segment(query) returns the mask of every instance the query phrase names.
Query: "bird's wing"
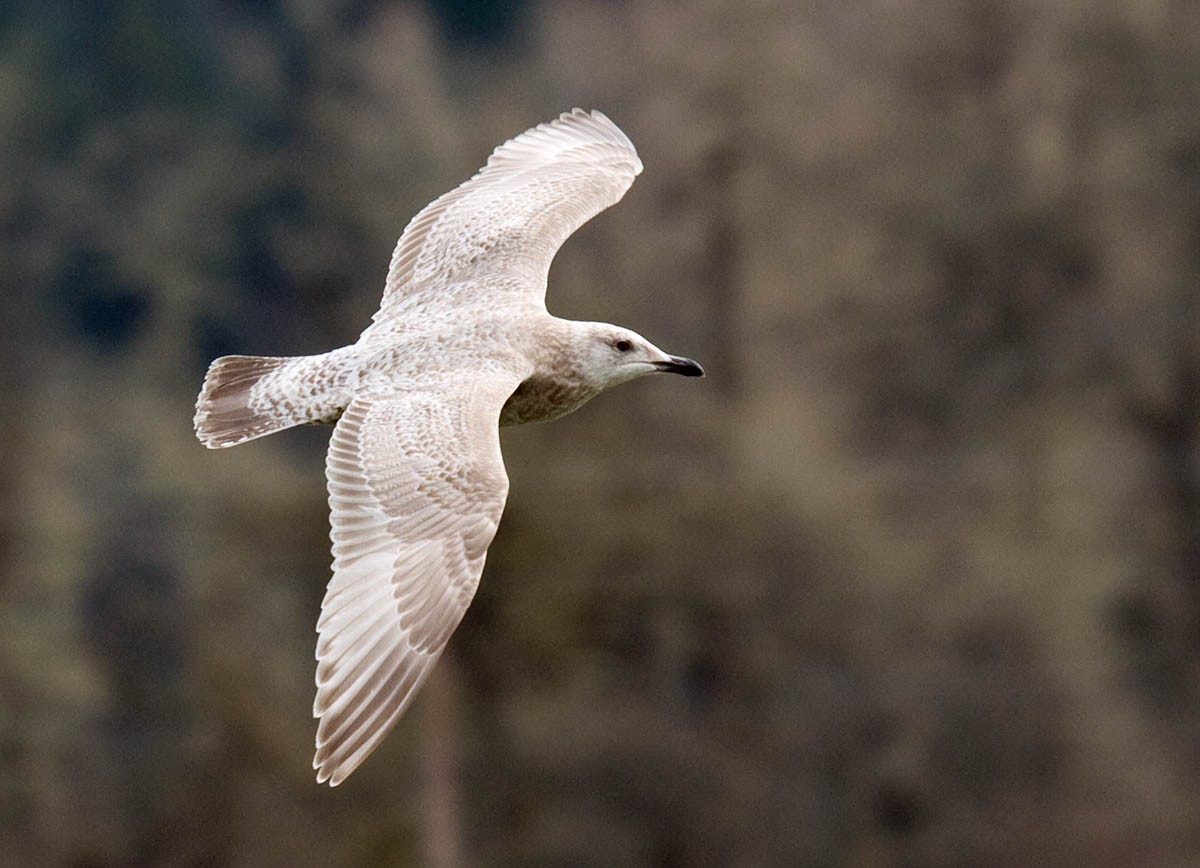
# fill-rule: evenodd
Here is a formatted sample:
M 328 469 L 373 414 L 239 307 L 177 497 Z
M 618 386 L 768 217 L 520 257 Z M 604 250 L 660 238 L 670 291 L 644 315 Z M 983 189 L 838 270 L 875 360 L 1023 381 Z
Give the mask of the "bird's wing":
M 495 303 L 503 293 L 533 298 L 542 304 L 550 262 L 562 243 L 585 222 L 620 199 L 643 168 L 629 137 L 601 112 L 576 109 L 529 130 L 497 148 L 478 174 L 424 208 L 406 227 L 392 257 L 382 302 L 367 333 L 401 326 L 406 318 Z M 486 298 L 481 298 L 478 276 L 486 276 Z
M 471 375 L 439 388 L 354 398 L 337 424 L 326 459 L 334 562 L 318 625 L 315 717 L 319 717 L 314 764 L 318 781 L 337 785 L 359 765 L 389 731 L 427 677 L 475 593 L 489 545 L 498 527 L 508 488 L 499 442 L 498 415 L 520 377 L 500 373 Z

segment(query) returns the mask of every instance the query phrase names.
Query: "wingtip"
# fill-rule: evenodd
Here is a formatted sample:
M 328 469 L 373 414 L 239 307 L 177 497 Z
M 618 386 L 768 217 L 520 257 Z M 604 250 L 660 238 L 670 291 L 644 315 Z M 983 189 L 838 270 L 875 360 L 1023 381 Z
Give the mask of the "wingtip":
M 358 750 L 348 758 L 343 757 L 339 759 L 329 754 L 323 755 L 320 748 L 314 753 L 313 768 L 316 772 L 316 783 L 325 784 L 332 788 L 340 786 L 359 766 L 366 757 L 373 751 L 373 747 L 364 752 Z
M 328 784 L 331 788 L 339 786 L 345 778 L 345 775 L 337 775 L 337 769 L 331 769 L 328 764 L 324 761 L 319 750 L 314 755 L 312 767 L 316 773 L 316 781 L 319 785 Z
M 601 110 L 597 109 L 584 110 L 576 107 L 569 113 L 563 114 L 564 119 L 569 116 L 573 118 L 590 120 L 594 124 L 604 130 L 610 141 L 628 149 L 634 158 L 634 176 L 641 174 L 644 167 L 633 142 L 625 132 Z

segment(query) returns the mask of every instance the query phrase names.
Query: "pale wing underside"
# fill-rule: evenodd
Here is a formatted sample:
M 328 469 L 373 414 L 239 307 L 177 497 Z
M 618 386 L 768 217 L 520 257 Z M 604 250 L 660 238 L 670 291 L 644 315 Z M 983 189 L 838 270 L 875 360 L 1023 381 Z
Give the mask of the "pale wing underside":
M 359 765 L 389 731 L 427 677 L 475 593 L 486 554 L 502 513 L 508 484 L 500 451 L 497 420 L 502 405 L 517 383 L 517 378 L 491 374 L 419 391 L 354 399 L 339 421 L 332 438 L 327 461 L 334 563 L 318 626 L 315 716 L 319 718 L 314 764 L 319 781 L 337 785 Z
M 643 167 L 629 138 L 603 114 L 576 109 L 524 133 L 497 148 L 477 175 L 427 206 L 408 224 L 393 254 L 381 307 L 367 333 L 400 325 L 407 317 L 496 302 L 505 293 L 543 302 L 549 265 L 561 244 L 585 222 L 620 199 Z M 481 299 L 477 275 L 485 278 L 487 297 Z

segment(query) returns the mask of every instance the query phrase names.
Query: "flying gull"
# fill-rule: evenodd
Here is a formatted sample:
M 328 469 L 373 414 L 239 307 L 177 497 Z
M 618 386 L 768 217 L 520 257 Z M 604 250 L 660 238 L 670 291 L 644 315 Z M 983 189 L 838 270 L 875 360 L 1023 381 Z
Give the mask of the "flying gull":
M 315 717 L 319 718 L 314 763 L 318 781 L 338 785 L 375 749 L 420 689 L 475 594 L 488 547 L 496 532 L 508 491 L 497 427 L 562 417 L 609 387 L 653 372 L 704 376 L 697 361 L 667 354 L 636 333 L 614 325 L 558 319 L 547 312 L 544 300 L 550 264 L 560 245 L 582 224 L 621 198 L 643 167 L 629 138 L 601 112 L 576 109 L 500 145 L 477 175 L 424 208 L 405 228 L 391 260 L 380 309 L 354 345 L 306 357 L 228 356 L 216 359 L 208 370 L 193 418 L 198 438 L 208 448 L 224 448 L 305 423 L 335 423 L 326 463 L 334 568 L 318 621 Z

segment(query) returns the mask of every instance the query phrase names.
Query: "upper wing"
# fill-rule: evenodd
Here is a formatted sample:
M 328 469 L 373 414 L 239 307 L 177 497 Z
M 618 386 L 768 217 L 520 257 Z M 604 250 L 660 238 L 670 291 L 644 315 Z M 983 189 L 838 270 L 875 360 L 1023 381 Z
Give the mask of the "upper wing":
M 597 213 L 619 201 L 643 167 L 629 138 L 601 112 L 575 109 L 501 144 L 477 175 L 424 208 L 406 227 L 393 254 L 381 306 L 370 329 L 385 328 L 416 311 L 483 304 L 506 292 L 543 299 L 550 262 L 565 239 Z M 460 285 L 464 279 L 481 274 L 490 276 L 489 299 L 479 299 L 477 287 Z
M 339 784 L 364 760 L 391 728 L 425 680 L 475 593 L 487 550 L 497 528 L 509 486 L 499 446 L 498 417 L 502 405 L 518 382 L 516 377 L 489 374 L 444 388 L 354 399 L 334 429 L 327 464 L 334 562 L 318 625 L 315 716 L 319 718 L 314 763 L 318 781 Z

